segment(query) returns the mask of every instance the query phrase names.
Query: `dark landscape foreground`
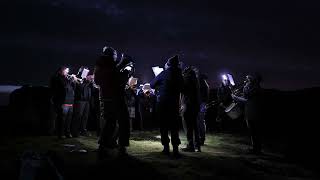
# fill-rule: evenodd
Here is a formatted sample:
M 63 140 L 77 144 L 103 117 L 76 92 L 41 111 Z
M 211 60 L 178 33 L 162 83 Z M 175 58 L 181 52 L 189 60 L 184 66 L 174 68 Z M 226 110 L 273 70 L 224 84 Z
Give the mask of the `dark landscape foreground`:
M 21 167 L 21 162 L 20 158 L 23 152 L 30 150 L 38 153 L 49 154 L 53 162 L 64 179 L 75 179 L 79 180 L 86 179 L 109 179 L 115 176 L 118 178 L 143 179 L 260 179 L 318 179 L 316 172 L 288 160 L 282 155 L 272 151 L 272 149 L 265 148 L 263 155 L 257 156 L 246 153 L 245 149 L 248 148 L 248 137 L 241 135 L 219 134 L 209 134 L 202 153 L 182 153 L 182 158 L 176 159 L 161 154 L 162 147 L 160 143 L 159 135 L 156 130 L 155 132 L 133 132 L 131 138 L 131 145 L 128 149 L 129 157 L 118 157 L 117 150 L 110 152 L 110 157 L 102 161 L 98 161 L 96 156 L 97 140 L 96 136 L 75 138 L 71 139 L 59 140 L 54 136 L 26 137 L 7 137 L 3 138 L 0 148 L 0 153 L 2 177 L 10 177 L 4 179 L 15 179 L 19 178 Z M 89 152 L 79 152 L 78 149 L 84 149 Z M 184 145 L 185 141 L 184 134 L 181 135 Z M 75 147 L 68 147 L 71 145 L 75 145 Z

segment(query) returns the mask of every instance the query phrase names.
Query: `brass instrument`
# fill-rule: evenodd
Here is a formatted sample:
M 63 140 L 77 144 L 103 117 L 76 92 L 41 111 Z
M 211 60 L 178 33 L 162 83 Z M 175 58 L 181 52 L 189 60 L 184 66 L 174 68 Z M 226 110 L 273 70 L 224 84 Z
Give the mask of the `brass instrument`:
M 206 110 L 219 104 L 218 103 L 217 101 L 212 101 L 208 103 L 205 105 Z
M 72 75 L 68 74 L 66 76 L 67 79 L 79 84 L 83 83 L 83 79 L 79 78 L 77 78 L 75 74 L 70 74 Z

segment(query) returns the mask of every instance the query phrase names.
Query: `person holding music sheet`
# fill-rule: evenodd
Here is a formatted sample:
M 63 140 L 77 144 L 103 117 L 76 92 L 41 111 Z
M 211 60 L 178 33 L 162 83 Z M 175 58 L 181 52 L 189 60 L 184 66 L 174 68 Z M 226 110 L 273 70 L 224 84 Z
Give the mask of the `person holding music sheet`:
M 237 96 L 233 94 L 232 93 L 232 98 L 237 101 L 245 103 L 245 118 L 250 135 L 251 139 L 252 148 L 248 150 L 251 152 L 249 153 L 260 154 L 261 152 L 261 143 L 259 131 L 260 106 L 261 89 L 260 86 L 260 77 L 256 75 L 255 76 L 251 75 L 247 75 L 246 77 L 245 84 L 243 90 L 243 92 L 244 96 L 242 97 Z
M 101 109 L 102 117 L 106 120 L 99 139 L 99 145 L 98 154 L 100 159 L 107 155 L 108 149 L 113 149 L 119 146 L 119 151 L 121 155 L 127 154 L 126 147 L 129 146 L 130 127 L 129 120 L 129 116 L 125 100 L 125 90 L 123 84 L 127 84 L 121 81 L 122 77 L 116 63 L 117 55 L 117 51 L 110 47 L 105 47 L 103 50 L 103 55 L 99 57 L 96 63 L 94 74 L 94 80 L 96 84 L 100 87 L 100 99 L 102 104 Z
M 184 69 L 183 74 L 183 81 L 184 79 L 183 90 L 181 96 L 181 105 L 180 109 L 182 117 L 184 130 L 186 134 L 188 143 L 187 143 L 186 147 L 181 149 L 182 151 L 189 152 L 201 152 L 200 140 L 199 133 L 199 129 L 197 123 L 197 119 L 200 108 L 200 95 L 199 84 L 195 73 L 192 67 L 188 67 Z
M 70 130 L 71 123 L 73 114 L 74 94 L 75 82 L 69 74 L 68 76 L 69 70 L 69 68 L 63 66 L 59 68 L 55 74 L 51 79 L 50 84 L 50 88 L 52 92 L 52 101 L 57 115 L 56 122 L 56 127 L 57 135 L 59 139 L 63 138 L 63 134 L 68 138 L 72 137 Z
M 176 55 L 170 58 L 169 58 L 165 66 L 165 70 L 163 71 L 157 76 L 152 80 L 150 84 L 152 89 L 157 89 L 158 94 L 157 95 L 157 111 L 160 125 L 161 141 L 164 148 L 162 152 L 168 155 L 170 154 L 169 146 L 170 140 L 168 134 L 170 130 L 171 134 L 171 143 L 173 147 L 173 154 L 176 158 L 180 156 L 178 147 L 180 143 L 179 134 L 179 102 L 180 94 L 182 90 L 183 82 L 182 74 L 181 70 L 179 66 L 180 62 L 179 63 L 178 55 Z
M 227 120 L 229 119 L 225 112 L 226 107 L 231 104 L 233 99 L 232 98 L 231 94 L 232 94 L 230 87 L 230 82 L 225 74 L 222 77 L 222 81 L 221 85 L 218 89 L 217 94 L 217 99 L 218 105 L 216 121 L 216 130 L 219 132 L 223 130 L 225 130 L 225 126 L 224 126 Z

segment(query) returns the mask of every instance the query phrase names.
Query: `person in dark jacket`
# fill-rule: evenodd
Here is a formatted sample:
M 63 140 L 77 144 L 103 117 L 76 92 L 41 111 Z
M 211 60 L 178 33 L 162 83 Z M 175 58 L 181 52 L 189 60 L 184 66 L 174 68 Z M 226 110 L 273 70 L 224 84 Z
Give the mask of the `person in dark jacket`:
M 228 77 L 223 76 L 222 82 L 220 87 L 218 88 L 217 95 L 217 100 L 218 104 L 217 108 L 218 108 L 217 112 L 216 123 L 216 130 L 220 132 L 220 131 L 225 129 L 225 127 L 224 125 L 229 118 L 225 112 L 226 107 L 231 104 L 233 99 L 232 99 L 231 95 L 232 93 L 230 87 L 230 81 L 226 78 Z
M 74 137 L 78 137 L 79 135 L 84 136 L 90 136 L 89 132 L 87 130 L 87 124 L 89 116 L 90 107 L 90 103 L 92 95 L 92 82 L 90 81 L 86 78 L 84 78 L 82 82 L 76 84 L 75 92 L 75 96 L 74 113 L 72 127 L 73 131 L 72 134 Z
M 155 103 L 155 95 L 153 94 L 151 89 L 143 88 L 138 95 L 139 99 L 139 111 L 141 119 L 142 124 L 141 127 L 146 130 L 151 130 L 157 127 L 157 125 L 154 119 Z M 146 87 L 145 85 L 144 87 Z
M 187 136 L 187 140 L 188 142 L 186 147 L 181 149 L 184 151 L 189 152 L 195 152 L 196 149 L 198 151 L 196 152 L 201 152 L 199 132 L 197 121 L 198 114 L 200 109 L 200 94 L 199 83 L 194 70 L 190 67 L 188 67 L 184 69 L 183 74 L 184 83 L 183 90 L 181 96 L 181 109 L 180 107 L 183 123 L 184 129 Z
M 119 149 L 121 154 L 126 154 L 126 147 L 129 146 L 130 129 L 129 118 L 127 107 L 125 101 L 125 90 L 123 84 L 126 85 L 121 80 L 121 75 L 116 62 L 117 56 L 117 52 L 113 48 L 109 47 L 105 47 L 103 51 L 103 55 L 99 57 L 96 63 L 94 74 L 94 80 L 96 84 L 100 87 L 100 99 L 102 104 L 101 109 L 102 117 L 105 121 L 104 126 L 100 135 L 99 142 L 99 154 L 102 155 L 106 152 L 105 149 L 115 148 L 119 145 Z
M 248 75 L 246 76 L 245 85 L 243 91 L 244 96 L 242 97 L 237 96 L 233 94 L 232 93 L 232 98 L 237 101 L 245 104 L 245 118 L 249 132 L 251 140 L 252 148 L 248 150 L 250 153 L 259 154 L 261 153 L 261 141 L 259 131 L 260 130 L 259 125 L 259 120 L 261 117 L 261 104 L 260 100 L 261 96 L 260 77 L 257 75 Z
M 52 100 L 57 115 L 56 124 L 56 129 L 58 137 L 60 140 L 63 136 L 63 134 L 68 138 L 72 137 L 70 129 L 72 118 L 73 113 L 74 95 L 75 81 L 71 79 L 73 78 L 69 76 L 68 75 L 69 69 L 65 67 L 60 67 L 55 74 L 51 79 L 50 83 L 50 87 L 52 92 Z
M 137 97 L 136 92 L 136 85 L 128 85 L 125 90 L 126 94 L 126 100 L 128 108 L 130 123 L 130 131 L 134 130 L 133 129 L 133 122 L 135 121 L 136 117 L 136 101 Z
M 170 140 L 168 136 L 168 132 L 171 131 L 171 144 L 172 142 L 174 156 L 178 157 L 180 155 L 178 147 L 180 143 L 179 134 L 179 101 L 181 90 L 182 92 L 183 81 L 181 69 L 179 67 L 179 60 L 177 54 L 168 60 L 165 66 L 165 70 L 161 72 L 158 76 L 153 79 L 150 84 L 152 89 L 157 89 L 158 92 L 157 97 L 157 103 L 158 115 L 160 124 L 161 140 L 163 147 L 164 145 L 163 153 L 168 154 L 170 153 L 169 146 Z
M 207 130 L 206 119 L 207 109 L 206 104 L 208 103 L 209 99 L 209 95 L 210 89 L 209 85 L 207 81 L 207 76 L 203 74 L 200 73 L 198 69 L 195 68 L 194 70 L 196 73 L 197 79 L 198 77 L 200 92 L 200 110 L 198 114 L 198 125 L 200 140 L 200 144 L 203 145 L 204 145 L 206 137 L 206 128 Z

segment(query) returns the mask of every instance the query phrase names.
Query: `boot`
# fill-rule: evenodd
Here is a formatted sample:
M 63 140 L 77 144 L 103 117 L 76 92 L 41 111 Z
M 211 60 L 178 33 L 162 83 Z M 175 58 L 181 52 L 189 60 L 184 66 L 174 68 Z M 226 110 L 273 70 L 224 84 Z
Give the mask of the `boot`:
M 164 147 L 162 153 L 166 155 L 169 155 L 170 154 L 170 150 L 169 145 L 164 145 Z
M 195 149 L 193 145 L 187 145 L 186 147 L 182 148 L 181 147 L 181 151 L 186 152 L 195 152 Z
M 173 148 L 173 156 L 176 158 L 180 158 L 181 156 L 181 154 L 179 152 L 178 146 L 174 145 Z
M 121 157 L 125 156 L 128 156 L 127 150 L 125 146 L 120 146 L 119 149 L 119 156 L 123 156 Z
M 195 152 L 201 152 L 201 146 L 199 145 L 200 146 L 196 146 Z

